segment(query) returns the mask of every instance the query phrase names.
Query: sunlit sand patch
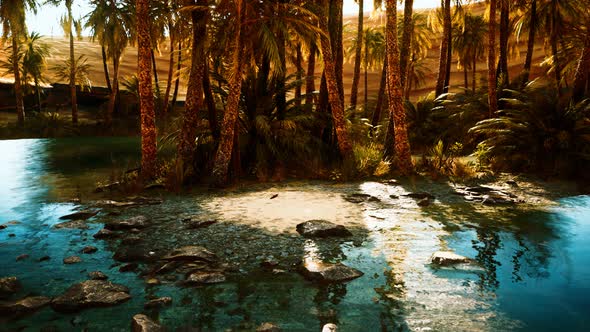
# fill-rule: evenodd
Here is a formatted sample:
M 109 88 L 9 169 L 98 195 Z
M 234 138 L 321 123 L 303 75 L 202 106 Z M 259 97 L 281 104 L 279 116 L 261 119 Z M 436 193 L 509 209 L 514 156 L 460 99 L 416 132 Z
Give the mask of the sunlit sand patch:
M 205 209 L 215 213 L 223 221 L 245 224 L 266 229 L 273 232 L 284 232 L 295 233 L 295 227 L 299 223 L 314 219 L 322 219 L 345 226 L 363 226 L 362 215 L 359 206 L 345 201 L 340 193 L 332 193 L 324 191 L 312 191 L 297 190 L 290 188 L 281 188 L 243 194 L 234 194 L 222 197 L 216 197 L 204 206 Z M 271 200 L 275 194 L 279 195 Z

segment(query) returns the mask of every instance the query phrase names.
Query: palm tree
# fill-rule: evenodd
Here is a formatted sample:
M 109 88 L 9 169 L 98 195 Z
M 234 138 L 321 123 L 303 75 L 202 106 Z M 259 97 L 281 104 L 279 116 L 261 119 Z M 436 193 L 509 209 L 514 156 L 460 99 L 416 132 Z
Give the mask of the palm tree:
M 346 160 L 351 156 L 352 146 L 347 132 L 344 114 L 344 102 L 338 85 L 338 75 L 336 69 L 336 59 L 332 51 L 332 41 L 329 36 L 327 14 L 329 9 L 328 0 L 322 0 L 321 3 L 323 10 L 323 15 L 318 16 L 320 30 L 323 32 L 320 37 L 322 54 L 324 62 L 324 70 L 326 85 L 328 92 L 328 97 L 331 108 L 332 117 L 336 135 L 339 151 L 342 158 Z
M 220 7 L 231 9 L 232 16 L 234 20 L 233 24 L 232 45 L 232 61 L 231 76 L 229 84 L 230 93 L 228 99 L 221 127 L 221 133 L 218 147 L 215 155 L 212 174 L 215 182 L 220 185 L 227 182 L 229 163 L 232 157 L 232 150 L 236 148 L 237 129 L 236 131 L 238 117 L 242 83 L 243 65 L 243 32 L 245 8 L 244 0 L 228 1 L 223 0 Z
M 497 0 L 489 0 L 489 11 L 488 34 L 488 92 L 489 114 L 490 119 L 497 112 L 498 108 L 497 88 L 496 73 L 495 63 L 496 59 L 495 49 L 496 45 L 496 16 Z
M 516 3 L 524 10 L 522 10 L 516 23 L 516 36 L 518 39 L 525 30 L 528 30 L 527 49 L 523 71 L 522 76 L 522 82 L 526 82 L 529 80 L 535 43 L 535 38 L 536 34 L 540 28 L 537 10 L 537 0 L 530 0 L 530 7 L 528 4 L 529 0 L 522 0 Z
M 192 163 L 192 156 L 195 140 L 197 136 L 197 130 L 199 119 L 199 111 L 204 107 L 203 92 L 203 78 L 206 61 L 206 54 L 205 49 L 207 45 L 207 21 L 208 13 L 205 9 L 208 5 L 208 0 L 199 0 L 195 1 L 190 1 L 191 5 L 200 8 L 191 10 L 189 5 L 187 8 L 190 12 L 192 23 L 192 40 L 191 63 L 183 121 L 178 149 L 178 155 L 179 161 L 183 167 L 189 167 Z
M 451 12 L 451 0 L 441 0 L 441 4 L 443 13 L 443 36 L 441 40 L 440 48 L 439 65 L 438 75 L 436 87 L 436 95 L 437 97 L 443 93 L 446 87 L 445 83 L 447 75 L 447 62 L 451 61 L 449 58 L 449 52 L 451 32 L 452 27 Z
M 401 53 L 400 62 L 401 77 L 400 81 L 403 89 L 406 84 L 406 79 L 408 66 L 408 62 L 410 58 L 410 51 L 412 39 L 412 33 L 414 29 L 413 18 L 414 18 L 413 11 L 413 0 L 405 0 L 404 3 L 403 29 L 401 42 L 400 53 Z
M 18 124 L 23 126 L 25 119 L 23 93 L 21 84 L 21 80 L 19 66 L 19 47 L 20 39 L 27 34 L 25 19 L 27 9 L 36 13 L 37 3 L 33 0 L 0 0 L 0 21 L 2 24 L 2 38 L 5 39 L 9 36 L 11 37 L 13 62 L 14 84 L 14 88 L 16 100 L 16 111 L 18 118 Z
M 150 179 L 154 177 L 156 172 L 157 152 L 157 135 L 155 123 L 154 98 L 152 86 L 151 63 L 152 49 L 149 24 L 150 20 L 149 9 L 149 2 L 146 0 L 137 0 L 136 5 L 138 49 L 138 65 L 139 91 L 141 122 L 141 149 L 142 153 L 141 166 L 141 174 L 144 179 Z
M 23 79 L 26 85 L 29 80 L 28 77 L 30 75 L 35 85 L 35 89 L 37 97 L 37 106 L 40 111 L 41 105 L 41 92 L 40 83 L 45 82 L 45 79 L 43 73 L 46 67 L 46 59 L 50 53 L 49 45 L 41 41 L 41 37 L 37 32 L 32 32 L 27 37 L 25 41 L 23 53 Z
M 355 48 L 354 70 L 352 86 L 351 91 L 350 107 L 355 110 L 357 103 L 358 87 L 360 79 L 361 62 L 361 58 L 363 41 L 362 42 L 364 32 L 363 28 L 364 16 L 364 0 L 354 0 L 359 6 L 358 21 L 357 34 Z
M 476 16 L 469 13 L 466 13 L 462 18 L 461 24 L 455 26 L 455 32 L 453 35 L 453 48 L 458 56 L 458 64 L 463 68 L 464 72 L 465 88 L 469 88 L 467 74 L 469 68 L 472 72 L 472 91 L 475 92 L 476 88 L 476 82 L 477 62 L 484 57 L 485 43 L 485 38 L 487 30 L 484 18 L 480 15 Z
M 70 84 L 69 80 L 71 79 L 70 74 L 71 67 L 75 69 L 75 85 L 79 86 L 81 90 L 89 90 L 92 85 L 90 78 L 90 71 L 92 67 L 87 61 L 86 55 L 80 55 L 75 61 L 73 65 L 70 62 L 70 58 L 54 66 L 52 70 L 58 81 L 65 81 Z
M 67 11 L 67 17 L 65 21 L 64 32 L 69 38 L 69 58 L 71 64 L 75 63 L 74 38 L 73 29 L 74 31 L 74 21 L 72 11 L 73 0 L 63 0 L 65 4 Z M 76 69 L 72 67 L 70 70 L 69 80 L 70 88 L 71 108 L 72 114 L 72 123 L 77 126 L 78 120 L 78 113 L 77 98 L 75 81 Z M 51 5 L 57 6 L 62 3 L 62 0 L 47 0 L 46 3 L 53 4 Z
M 393 123 L 394 140 L 389 139 L 386 143 L 386 150 L 395 151 L 397 165 L 401 173 L 407 175 L 413 171 L 413 166 L 407 132 L 407 126 L 405 110 L 403 106 L 402 88 L 400 79 L 401 75 L 400 71 L 397 26 L 397 0 L 387 0 L 386 5 L 386 16 L 387 20 L 386 27 L 387 57 L 387 76 L 388 96 L 390 120 L 390 127 Z M 392 131 L 391 126 L 388 131 Z
M 106 124 L 111 125 L 112 119 L 119 93 L 119 69 L 121 58 L 125 49 L 133 39 L 134 23 L 132 13 L 136 11 L 132 8 L 133 4 L 128 1 L 118 3 L 114 0 L 90 0 L 90 4 L 95 9 L 86 16 L 86 26 L 92 30 L 92 39 L 98 39 L 100 45 L 104 46 L 106 56 L 110 59 L 113 64 L 112 90 L 109 98 L 108 107 L 105 117 Z

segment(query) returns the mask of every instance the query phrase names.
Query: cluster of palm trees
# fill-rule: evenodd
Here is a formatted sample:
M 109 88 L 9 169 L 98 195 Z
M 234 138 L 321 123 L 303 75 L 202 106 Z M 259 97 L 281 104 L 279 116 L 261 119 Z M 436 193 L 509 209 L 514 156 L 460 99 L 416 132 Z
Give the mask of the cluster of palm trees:
M 571 86 L 578 100 L 586 94 L 590 73 L 590 23 L 584 1 L 560 0 L 488 0 L 486 16 L 472 14 L 460 0 L 441 0 L 441 7 L 429 15 L 414 12 L 412 0 L 404 1 L 403 16 L 398 17 L 398 0 L 374 1 L 375 7 L 385 12 L 386 27 L 368 27 L 364 24 L 363 1 L 359 0 L 358 31 L 347 53 L 343 36 L 343 0 L 306 1 L 302 0 L 167 0 L 153 1 L 131 0 L 89 0 L 92 10 L 85 18 L 85 26 L 102 48 L 105 78 L 110 94 L 105 120 L 109 125 L 118 102 L 120 61 L 126 47 L 133 44 L 138 46 L 138 88 L 140 100 L 142 143 L 142 173 L 148 179 L 157 174 L 157 147 L 156 114 L 169 112 L 176 98 L 180 78 L 188 76 L 186 102 L 178 123 L 177 168 L 184 171 L 206 168 L 216 183 L 226 183 L 230 175 L 239 176 L 240 165 L 261 159 L 280 167 L 284 155 L 319 140 L 339 153 L 340 160 L 351 160 L 353 147 L 346 111 L 357 107 L 361 70 L 364 66 L 366 88 L 368 69 L 382 68 L 382 78 L 376 107 L 372 117 L 374 126 L 380 121 L 383 105 L 388 105 L 387 133 L 384 144 L 385 156 L 393 159 L 402 175 L 413 171 L 404 104 L 423 76 L 420 67 L 432 45 L 432 34 L 440 33 L 440 51 L 435 93 L 439 97 L 449 91 L 453 56 L 464 73 L 464 88 L 469 88 L 468 70 L 472 72 L 470 89 L 476 90 L 477 63 L 487 57 L 488 69 L 487 82 L 489 117 L 494 117 L 498 109 L 498 93 L 510 84 L 508 65 L 512 46 L 527 38 L 528 47 L 520 81 L 527 82 L 531 72 L 535 38 L 544 31 L 548 50 L 545 62 L 558 90 Z M 25 13 L 36 9 L 38 4 L 32 0 L 0 0 L 0 20 L 3 25 L 3 38 L 11 37 L 12 46 L 15 51 L 26 34 Z M 81 81 L 78 74 L 85 59 L 75 56 L 74 31 L 82 26 L 72 15 L 73 0 L 47 0 L 51 5 L 65 4 L 67 12 L 62 21 L 70 41 L 68 81 L 71 89 L 72 121 L 77 123 L 76 86 Z M 169 43 L 169 66 L 165 89 L 161 88 L 154 58 L 164 43 Z M 346 105 L 342 71 L 346 52 L 355 66 L 350 102 Z M 209 132 L 215 148 L 206 161 L 198 158 L 197 143 L 204 129 Z M 24 117 L 19 61 L 12 61 L 17 99 L 16 107 L 22 124 Z M 244 161 L 240 157 L 241 138 L 246 137 L 249 153 Z M 315 72 L 319 58 L 323 66 L 320 74 Z M 367 113 L 368 95 L 365 87 L 364 109 Z M 496 54 L 498 36 L 500 52 Z M 320 78 L 316 86 L 316 73 Z

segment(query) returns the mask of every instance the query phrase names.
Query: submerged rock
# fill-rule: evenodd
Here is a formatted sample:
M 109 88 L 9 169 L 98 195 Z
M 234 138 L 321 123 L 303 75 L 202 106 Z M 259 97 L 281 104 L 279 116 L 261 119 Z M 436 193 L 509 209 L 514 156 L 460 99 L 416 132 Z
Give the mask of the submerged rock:
M 8 302 L 4 302 L 0 303 L 0 315 L 5 316 L 17 317 L 23 315 L 31 313 L 49 304 L 51 299 L 46 297 L 40 296 L 36 296 L 34 297 L 27 297 L 19 300 Z
M 148 223 L 148 218 L 144 216 L 137 216 L 122 220 L 111 221 L 105 224 L 104 228 L 111 230 L 123 230 L 138 229 L 147 227 Z
M 95 234 L 93 236 L 94 238 L 99 239 L 115 238 L 119 236 L 119 234 L 110 230 L 106 228 L 103 228 Z
M 21 223 L 18 221 L 14 220 L 12 221 L 6 222 L 2 224 L 0 224 L 0 230 L 2 230 L 8 228 L 8 226 L 14 225 L 18 225 Z
M 138 314 L 133 316 L 132 320 L 131 327 L 132 332 L 161 332 L 165 330 L 157 323 L 152 320 L 144 314 Z
M 149 301 L 145 303 L 144 308 L 146 309 L 150 309 L 159 308 L 170 305 L 172 302 L 172 298 L 170 297 L 161 297 Z
M 517 196 L 511 193 L 489 187 L 481 186 L 474 187 L 458 188 L 455 191 L 456 194 L 463 196 L 466 201 L 474 202 L 478 202 L 487 205 L 507 205 L 514 204 L 518 202 Z
M 31 256 L 28 254 L 22 254 L 16 257 L 16 261 L 21 261 L 29 258 Z
M 472 262 L 469 258 L 462 256 L 452 252 L 443 251 L 439 251 L 434 253 L 431 257 L 431 263 L 441 266 L 447 266 L 456 264 L 460 264 Z
M 127 287 L 102 280 L 88 280 L 72 286 L 63 294 L 55 298 L 51 301 L 51 307 L 58 312 L 75 312 L 86 308 L 112 306 L 126 301 L 130 299 L 129 290 Z
M 363 276 L 363 272 L 360 271 L 340 263 L 334 264 L 315 261 L 305 260 L 301 266 L 301 271 L 304 277 L 306 278 L 323 282 L 342 282 L 351 280 Z
M 187 229 L 197 229 L 206 227 L 211 225 L 217 223 L 217 220 L 208 218 L 195 216 L 196 217 L 191 217 L 183 219 L 183 223 L 185 223 Z
M 54 225 L 53 228 L 58 229 L 80 229 L 82 230 L 89 229 L 89 227 L 84 220 L 75 220 L 71 221 L 59 223 Z
M 11 276 L 12 277 L 8 277 L 0 278 L 0 299 L 5 299 L 10 297 L 16 293 L 21 290 L 22 286 L 20 282 L 17 277 Z
M 88 273 L 88 277 L 93 280 L 107 280 L 108 278 L 108 276 L 102 272 L 100 271 L 93 271 Z
M 303 236 L 308 237 L 328 237 L 335 236 L 333 237 L 344 236 L 352 236 L 351 232 L 347 230 L 344 226 L 335 224 L 325 220 L 310 220 L 303 223 L 298 224 L 296 227 L 297 232 Z
M 118 181 L 115 181 L 115 182 L 104 184 L 99 185 L 95 188 L 94 192 L 97 193 L 99 193 L 107 191 L 112 191 L 118 189 L 121 185 L 122 184 Z
M 157 258 L 156 256 L 152 255 L 150 250 L 139 246 L 120 246 L 117 250 L 113 256 L 114 259 L 121 262 L 130 262 L 145 261 L 149 261 L 153 260 Z
M 119 268 L 119 272 L 132 272 L 137 270 L 139 266 L 138 265 L 137 263 L 130 263 L 124 265 Z
M 92 246 L 87 246 L 82 249 L 82 253 L 87 254 L 91 254 L 96 252 L 99 250 L 96 247 Z
M 221 283 L 226 281 L 226 277 L 220 272 L 213 272 L 200 271 L 191 273 L 186 279 L 186 282 L 190 284 L 210 284 Z
M 63 216 L 58 219 L 62 220 L 85 220 L 90 218 L 93 217 L 99 213 L 99 210 L 84 210 L 66 215 Z
M 417 202 L 417 205 L 421 207 L 426 207 L 431 205 L 432 203 L 431 199 L 427 198 L 423 198 Z
M 64 258 L 63 261 L 64 264 L 74 264 L 82 262 L 82 259 L 80 257 L 76 256 L 69 256 L 71 257 Z
M 161 259 L 163 260 L 174 261 L 203 261 L 212 263 L 217 261 L 217 256 L 205 248 L 200 246 L 186 246 L 174 250 Z
M 380 202 L 380 200 L 376 197 L 367 194 L 359 193 L 355 193 L 345 196 L 344 199 L 346 201 L 357 204 L 365 202 Z
M 279 327 L 279 326 L 273 323 L 269 322 L 265 322 L 256 328 L 256 332 L 278 332 L 282 331 Z

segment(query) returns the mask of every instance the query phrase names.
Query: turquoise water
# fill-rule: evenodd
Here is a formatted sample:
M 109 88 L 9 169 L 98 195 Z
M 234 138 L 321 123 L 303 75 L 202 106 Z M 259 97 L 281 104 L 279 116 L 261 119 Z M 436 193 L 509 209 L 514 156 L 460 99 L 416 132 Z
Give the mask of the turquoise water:
M 0 141 L 0 223 L 16 220 L 21 223 L 0 231 L 0 277 L 17 276 L 24 285 L 17 297 L 29 295 L 57 296 L 74 283 L 85 280 L 88 271 L 102 270 L 113 282 L 129 286 L 132 297 L 130 301 L 114 307 L 86 310 L 66 316 L 46 308 L 19 320 L 0 322 L 0 330 L 24 329 L 31 332 L 50 325 L 64 331 L 128 331 L 132 315 L 144 312 L 172 330 L 253 330 L 263 322 L 274 322 L 286 331 L 319 331 L 324 323 L 337 323 L 342 331 L 587 331 L 590 327 L 590 198 L 548 183 L 522 183 L 517 191 L 536 203 L 513 207 L 490 207 L 464 202 L 461 197 L 449 194 L 452 184 L 421 181 L 392 186 L 372 182 L 340 184 L 313 182 L 250 185 L 220 192 L 196 192 L 179 196 L 156 191 L 153 195 L 164 198 L 164 204 L 121 210 L 121 218 L 142 214 L 151 217 L 153 225 L 141 236 L 145 240 L 136 247 L 162 254 L 173 248 L 184 245 L 202 245 L 213 251 L 224 261 L 236 266 L 226 283 L 202 287 L 185 287 L 174 281 L 164 281 L 159 286 L 147 286 L 140 272 L 149 266 L 141 263 L 139 273 L 121 273 L 112 255 L 123 246 L 116 241 L 95 240 L 92 236 L 108 218 L 104 213 L 89 221 L 89 230 L 57 230 L 52 228 L 62 216 L 103 197 L 91 193 L 96 182 L 118 177 L 122 169 L 136 167 L 139 144 L 135 138 L 85 138 L 80 139 Z M 295 263 L 308 256 L 331 262 L 341 262 L 364 272 L 364 276 L 345 284 L 321 285 L 305 280 L 296 272 Z M 305 240 L 293 233 L 296 222 L 316 217 L 344 224 L 354 232 L 354 238 L 338 240 Z M 437 269 L 429 264 L 430 255 L 437 250 L 451 250 L 476 260 L 477 264 L 452 268 Z M 185 214 L 205 214 L 220 221 L 207 229 L 189 232 L 179 222 Z M 414 200 L 400 196 L 411 191 L 429 191 L 437 197 L 435 204 L 426 208 L 419 208 Z M 172 296 L 173 304 L 157 312 L 143 310 L 143 304 L 153 296 Z M 379 197 L 380 203 L 350 204 L 341 198 L 357 191 Z M 270 256 L 276 258 L 285 273 L 276 275 L 259 267 L 259 263 Z M 62 258 L 78 254 L 84 262 L 72 265 L 62 265 Z M 100 249 L 92 255 L 81 254 L 80 250 L 89 244 Z M 27 259 L 15 261 L 20 254 L 31 255 Z M 41 262 L 37 259 L 47 255 L 52 259 Z M 280 193 L 276 200 L 267 199 L 274 193 Z M 71 201 L 81 197 L 81 204 Z

